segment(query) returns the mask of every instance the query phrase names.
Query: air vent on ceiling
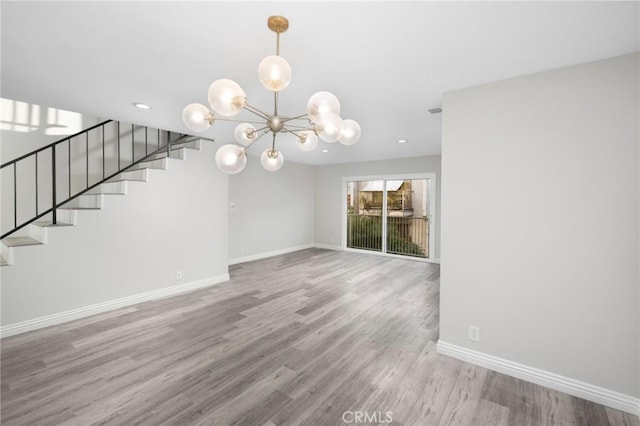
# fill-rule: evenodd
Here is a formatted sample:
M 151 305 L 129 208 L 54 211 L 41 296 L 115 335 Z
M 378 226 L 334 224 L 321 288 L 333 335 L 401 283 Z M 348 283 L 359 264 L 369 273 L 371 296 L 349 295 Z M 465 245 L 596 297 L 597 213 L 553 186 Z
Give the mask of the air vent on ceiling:
M 436 106 L 428 108 L 428 111 L 432 114 L 438 114 L 442 113 L 442 106 Z

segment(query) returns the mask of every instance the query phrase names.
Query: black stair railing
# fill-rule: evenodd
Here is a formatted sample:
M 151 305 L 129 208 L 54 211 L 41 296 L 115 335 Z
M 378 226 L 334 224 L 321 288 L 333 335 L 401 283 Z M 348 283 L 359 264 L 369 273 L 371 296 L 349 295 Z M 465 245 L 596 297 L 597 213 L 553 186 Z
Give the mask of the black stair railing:
M 146 126 L 122 123 L 114 120 L 107 120 L 82 131 L 45 146 L 0 165 L 3 181 L 12 176 L 13 198 L 3 194 L 3 203 L 13 199 L 13 223 L 7 227 L 3 220 L 1 240 L 39 219 L 51 214 L 51 224 L 58 224 L 57 209 L 69 202 L 142 162 L 149 160 L 157 154 L 164 152 L 170 157 L 172 145 L 188 141 L 191 136 L 164 130 L 150 128 Z M 41 200 L 43 193 L 41 185 L 47 187 L 50 202 L 45 203 L 47 208 L 42 209 Z M 39 181 L 50 175 L 50 181 L 43 185 Z M 3 183 L 3 192 L 9 187 Z M 65 186 L 61 179 L 67 179 Z M 9 211 L 3 207 L 4 213 Z M 21 186 L 19 180 L 24 181 Z

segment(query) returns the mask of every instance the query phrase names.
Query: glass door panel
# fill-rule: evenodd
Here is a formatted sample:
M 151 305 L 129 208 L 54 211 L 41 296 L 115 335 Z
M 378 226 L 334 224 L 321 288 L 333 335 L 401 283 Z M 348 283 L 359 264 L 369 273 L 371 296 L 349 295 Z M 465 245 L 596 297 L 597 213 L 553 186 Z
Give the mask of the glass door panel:
M 349 181 L 347 184 L 347 232 L 346 247 L 351 248 L 376 251 L 383 251 L 383 242 L 382 238 L 383 232 L 383 199 L 384 181 L 380 180 L 374 181 Z
M 411 180 L 386 180 L 387 207 L 386 225 L 387 231 L 386 252 L 388 253 L 426 258 L 429 257 L 429 237 L 428 232 L 429 228 L 428 217 L 429 208 L 428 199 L 428 179 L 415 179 Z

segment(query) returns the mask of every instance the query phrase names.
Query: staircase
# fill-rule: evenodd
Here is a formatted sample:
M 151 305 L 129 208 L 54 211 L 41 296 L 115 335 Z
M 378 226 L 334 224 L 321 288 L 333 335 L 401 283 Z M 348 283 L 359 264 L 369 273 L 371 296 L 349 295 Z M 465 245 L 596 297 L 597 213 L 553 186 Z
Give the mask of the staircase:
M 76 225 L 76 211 L 81 210 L 101 210 L 104 206 L 105 198 L 125 195 L 130 182 L 147 182 L 150 169 L 166 170 L 170 159 L 183 160 L 187 149 L 199 150 L 202 138 L 111 120 L 107 120 L 92 127 L 0 165 L 0 177 L 2 184 L 2 226 L 0 238 L 0 267 L 13 265 L 16 252 L 47 243 L 48 228 L 57 227 L 67 227 Z

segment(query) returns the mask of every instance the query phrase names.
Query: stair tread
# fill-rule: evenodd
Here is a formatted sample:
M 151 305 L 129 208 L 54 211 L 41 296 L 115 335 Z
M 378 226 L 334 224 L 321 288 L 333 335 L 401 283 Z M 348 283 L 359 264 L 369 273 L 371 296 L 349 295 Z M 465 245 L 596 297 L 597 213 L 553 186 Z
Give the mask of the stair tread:
M 69 226 L 73 226 L 73 224 L 69 223 L 59 222 L 59 221 L 55 224 L 54 225 L 52 221 L 42 221 L 38 222 L 35 222 L 32 224 L 37 226 L 44 227 L 55 227 L 59 226 L 62 227 Z
M 145 165 L 145 163 L 140 163 L 133 167 L 137 167 L 137 168 L 129 170 L 130 171 L 145 170 L 143 169 L 154 170 L 166 170 L 166 168 L 162 167 L 155 167 L 152 165 Z
M 100 210 L 103 208 L 99 207 L 90 207 L 70 206 L 62 206 L 57 209 L 70 210 Z
M 42 242 L 33 238 L 29 237 L 8 237 L 2 240 L 4 244 L 9 247 L 23 246 L 32 245 L 41 245 Z
M 0 266 L 8 266 L 9 264 L 8 262 L 4 257 L 0 256 Z
M 119 179 L 113 178 L 113 180 L 109 180 L 108 182 L 110 183 L 121 182 L 127 182 L 125 181 L 134 182 L 146 182 L 146 180 L 142 179 L 125 178 L 121 178 Z
M 121 192 L 97 192 L 95 193 L 90 194 L 93 195 L 106 195 L 110 196 L 115 195 L 126 195 L 125 193 Z

